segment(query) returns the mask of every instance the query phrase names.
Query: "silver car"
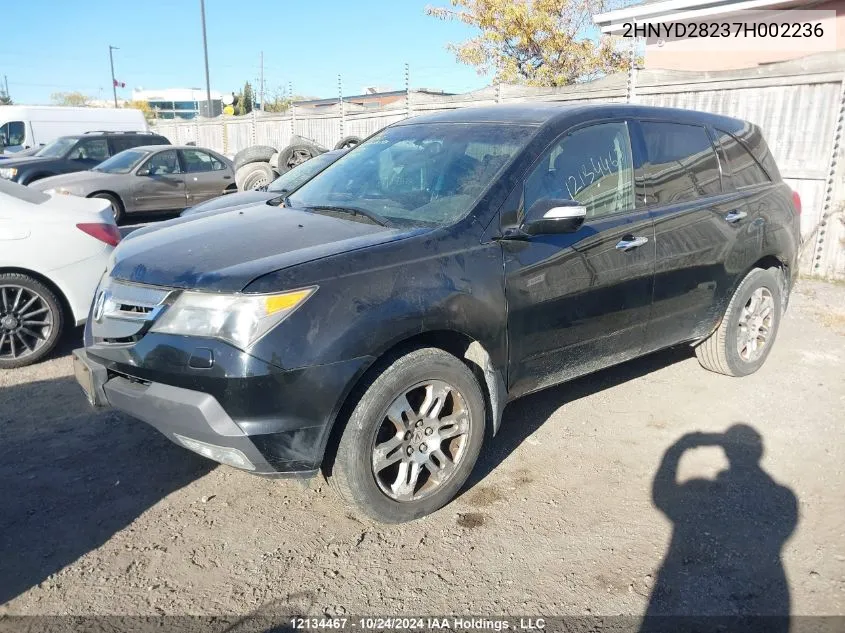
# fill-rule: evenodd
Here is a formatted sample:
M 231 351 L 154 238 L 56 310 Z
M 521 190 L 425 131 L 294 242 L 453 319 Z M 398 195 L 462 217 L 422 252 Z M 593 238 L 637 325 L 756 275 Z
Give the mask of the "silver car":
M 228 159 L 211 150 L 189 146 L 156 145 L 135 147 L 119 153 L 87 171 L 61 175 L 38 180 L 30 186 L 41 191 L 107 199 L 111 204 L 115 219 L 119 223 L 130 213 L 161 211 L 175 212 L 236 190 L 233 165 Z

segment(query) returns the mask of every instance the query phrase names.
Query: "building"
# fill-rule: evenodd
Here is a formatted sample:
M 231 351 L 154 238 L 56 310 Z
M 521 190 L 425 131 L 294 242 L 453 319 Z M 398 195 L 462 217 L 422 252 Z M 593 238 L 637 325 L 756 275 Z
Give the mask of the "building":
M 764 11 L 779 24 L 794 22 L 799 15 L 794 10 L 829 10 L 832 16 L 822 21 L 826 34 L 824 38 L 789 39 L 770 37 L 758 37 L 744 42 L 733 35 L 726 38 L 700 38 L 655 36 L 652 30 L 646 39 L 644 66 L 649 69 L 708 71 L 744 68 L 793 59 L 824 51 L 845 50 L 845 0 L 808 1 L 804 0 L 646 0 L 638 4 L 617 10 L 595 15 L 593 20 L 603 33 L 623 36 L 631 31 L 632 24 L 641 26 L 677 23 L 738 24 L 751 21 L 749 11 Z
M 350 103 L 370 108 L 380 108 L 385 106 L 405 99 L 406 95 L 406 91 L 402 90 L 398 91 L 389 91 L 381 92 L 371 89 L 363 94 L 347 96 L 342 97 L 345 103 Z M 309 100 L 295 102 L 296 107 L 319 108 L 333 106 L 338 104 L 338 97 Z M 415 90 L 411 93 L 420 94 L 450 95 L 454 93 L 448 93 L 441 90 L 435 90 L 423 88 Z
M 192 119 L 198 116 L 208 117 L 207 94 L 204 89 L 180 89 L 151 90 L 135 89 L 130 100 L 146 102 L 159 119 Z M 222 104 L 223 94 L 217 91 L 211 91 L 212 104 L 210 116 L 219 116 L 222 112 Z

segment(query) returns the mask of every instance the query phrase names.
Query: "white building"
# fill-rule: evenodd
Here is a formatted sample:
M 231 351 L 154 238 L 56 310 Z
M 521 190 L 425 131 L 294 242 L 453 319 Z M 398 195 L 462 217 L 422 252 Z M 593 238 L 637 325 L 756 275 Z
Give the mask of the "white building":
M 208 116 L 207 95 L 205 89 L 182 89 L 178 88 L 158 90 L 145 90 L 140 88 L 133 90 L 131 100 L 146 102 L 156 114 L 157 118 L 166 119 L 192 119 L 198 116 Z M 222 113 L 222 93 L 211 90 L 211 116 L 216 116 Z

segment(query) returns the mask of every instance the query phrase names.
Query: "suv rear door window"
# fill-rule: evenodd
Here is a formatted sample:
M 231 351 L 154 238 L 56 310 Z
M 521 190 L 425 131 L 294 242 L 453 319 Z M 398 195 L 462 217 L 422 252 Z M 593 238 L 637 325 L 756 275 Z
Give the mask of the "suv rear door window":
M 631 148 L 627 125 L 623 121 L 592 125 L 568 134 L 556 144 L 540 161 L 525 183 L 523 208 L 528 209 L 540 198 L 571 200 L 579 202 L 587 208 L 587 219 L 600 217 L 634 209 L 634 184 Z
M 721 193 L 722 189 L 718 159 L 706 129 L 701 126 L 663 122 L 643 121 L 641 125 L 647 151 L 648 161 L 645 172 L 647 182 L 650 187 L 648 200 L 649 204 L 667 205 Z
M 119 137 L 112 137 L 110 140 L 113 150 L 113 154 L 116 154 L 125 150 L 133 148 L 147 143 L 139 137 L 135 136 L 121 136 Z
M 727 167 L 732 177 L 734 185 L 738 189 L 771 182 L 769 177 L 748 149 L 735 137 L 729 133 L 718 129 L 719 141 L 727 160 Z

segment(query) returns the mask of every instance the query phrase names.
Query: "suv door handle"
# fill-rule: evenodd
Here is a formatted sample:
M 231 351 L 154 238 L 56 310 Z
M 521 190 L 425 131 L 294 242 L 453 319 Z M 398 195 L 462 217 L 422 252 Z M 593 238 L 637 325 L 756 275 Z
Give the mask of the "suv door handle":
M 745 211 L 735 211 L 730 212 L 725 215 L 724 219 L 729 223 L 734 223 L 738 222 L 748 216 Z
M 629 237 L 628 235 L 616 244 L 615 249 L 623 251 L 628 251 L 648 243 L 648 238 L 641 236 L 636 237 L 630 236 L 630 239 L 625 239 Z

